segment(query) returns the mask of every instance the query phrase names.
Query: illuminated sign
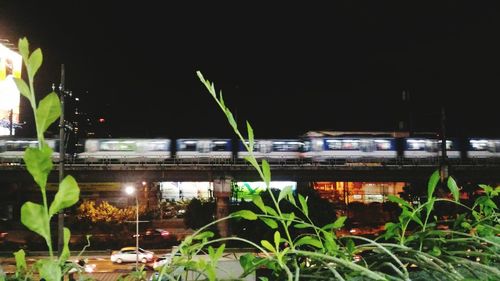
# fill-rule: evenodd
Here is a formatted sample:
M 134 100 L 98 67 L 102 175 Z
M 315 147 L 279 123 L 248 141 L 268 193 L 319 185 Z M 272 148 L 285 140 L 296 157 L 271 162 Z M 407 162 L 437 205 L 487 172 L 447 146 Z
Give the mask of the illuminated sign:
M 19 114 L 20 94 L 15 83 L 13 78 L 21 78 L 22 58 L 19 54 L 9 49 L 0 43 L 0 135 L 10 135 L 10 128 L 12 127 L 12 134 L 14 134 L 14 128 L 11 124 L 19 123 Z
M 266 190 L 266 186 L 265 182 L 235 182 L 233 185 L 233 196 L 238 200 L 242 199 L 246 201 L 251 201 L 253 196 L 261 193 Z M 294 192 L 296 189 L 297 183 L 292 181 L 271 181 L 270 184 L 270 188 L 273 189 L 283 190 L 285 188 L 290 187 Z
M 213 182 L 160 182 L 160 188 L 162 199 L 173 200 L 175 201 L 180 200 L 187 200 L 195 198 L 204 199 L 208 198 L 212 196 L 213 186 Z

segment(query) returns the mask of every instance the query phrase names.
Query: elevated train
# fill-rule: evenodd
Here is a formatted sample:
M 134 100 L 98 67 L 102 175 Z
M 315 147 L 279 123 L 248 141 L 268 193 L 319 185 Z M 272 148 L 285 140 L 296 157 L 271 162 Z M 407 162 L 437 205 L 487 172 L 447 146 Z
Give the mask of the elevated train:
M 253 155 L 258 159 L 265 159 L 271 162 L 278 162 L 282 161 L 321 162 L 388 162 L 400 159 L 407 160 L 436 159 L 441 155 L 441 141 L 435 138 L 423 137 L 345 136 L 317 136 L 293 139 L 255 139 L 253 149 Z M 249 154 L 241 141 L 219 138 L 186 138 L 174 140 L 166 138 L 150 139 L 122 139 L 88 139 L 84 141 L 83 151 L 68 155 L 68 162 L 85 163 L 114 162 L 151 162 L 174 161 L 184 162 L 243 161 Z M 450 161 L 469 160 L 500 160 L 500 139 L 469 138 L 465 139 L 453 138 L 446 141 L 446 148 L 447 156 Z M 11 162 L 21 162 L 24 148 L 37 145 L 37 141 L 33 139 L 0 139 L 0 163 Z M 59 158 L 58 150 L 59 146 L 59 141 L 55 139 L 47 139 L 47 143 L 54 149 L 53 159 L 56 163 Z

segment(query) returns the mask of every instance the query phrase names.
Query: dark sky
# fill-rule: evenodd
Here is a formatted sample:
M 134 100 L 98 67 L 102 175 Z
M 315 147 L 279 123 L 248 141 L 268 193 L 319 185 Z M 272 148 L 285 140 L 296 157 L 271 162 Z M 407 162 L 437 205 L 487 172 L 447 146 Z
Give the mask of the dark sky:
M 412 129 L 420 131 L 437 131 L 440 126 L 440 109 L 444 104 L 447 114 L 447 130 L 450 135 L 500 136 L 498 96 L 500 92 L 500 16 L 497 7 L 485 1 L 433 1 L 427 4 L 373 1 L 337 1 L 323 5 L 302 1 L 285 1 L 271 5 L 267 2 L 211 1 L 176 1 L 184 4 L 153 1 L 12 1 L 0 0 L 0 37 L 16 42 L 20 37 L 27 36 L 32 46 L 41 48 L 45 59 L 36 83 L 37 93 L 45 95 L 53 82 L 59 83 L 61 62 L 66 65 L 66 87 L 81 98 L 84 110 L 105 118 L 113 136 L 146 137 L 230 137 L 232 133 L 223 115 L 197 78 L 194 71 L 199 70 L 225 92 L 225 99 L 241 125 L 246 119 L 252 123 L 257 137 L 294 137 L 310 130 L 339 130 L 392 131 L 397 129 L 399 120 L 412 120 Z M 405 104 L 401 98 L 403 90 L 411 94 L 410 104 Z

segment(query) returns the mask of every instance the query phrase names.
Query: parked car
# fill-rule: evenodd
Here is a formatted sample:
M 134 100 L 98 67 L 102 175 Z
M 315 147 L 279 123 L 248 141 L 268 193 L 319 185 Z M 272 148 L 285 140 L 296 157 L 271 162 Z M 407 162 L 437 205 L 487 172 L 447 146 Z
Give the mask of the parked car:
M 146 263 L 153 260 L 154 256 L 154 252 L 145 250 L 141 248 L 139 248 L 137 252 L 136 247 L 125 247 L 120 250 L 121 251 L 116 251 L 112 252 L 111 257 L 111 261 L 114 263 L 131 262 L 135 262 L 137 258 L 141 263 Z
M 164 229 L 158 228 L 154 229 L 152 228 L 148 228 L 143 231 L 142 230 L 139 234 L 140 239 L 150 240 L 159 239 L 171 239 L 173 238 L 170 232 Z M 135 239 L 136 234 L 132 232 L 131 237 Z

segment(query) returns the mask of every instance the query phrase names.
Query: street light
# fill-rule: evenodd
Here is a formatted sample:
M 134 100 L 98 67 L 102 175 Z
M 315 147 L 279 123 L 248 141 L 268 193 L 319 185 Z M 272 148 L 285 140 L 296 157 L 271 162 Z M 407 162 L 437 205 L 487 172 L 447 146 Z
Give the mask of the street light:
M 139 248 L 139 208 L 138 199 L 135 186 L 129 185 L 125 187 L 125 191 L 127 195 L 134 195 L 136 203 L 136 236 L 135 234 L 136 240 L 136 270 L 138 270 Z

